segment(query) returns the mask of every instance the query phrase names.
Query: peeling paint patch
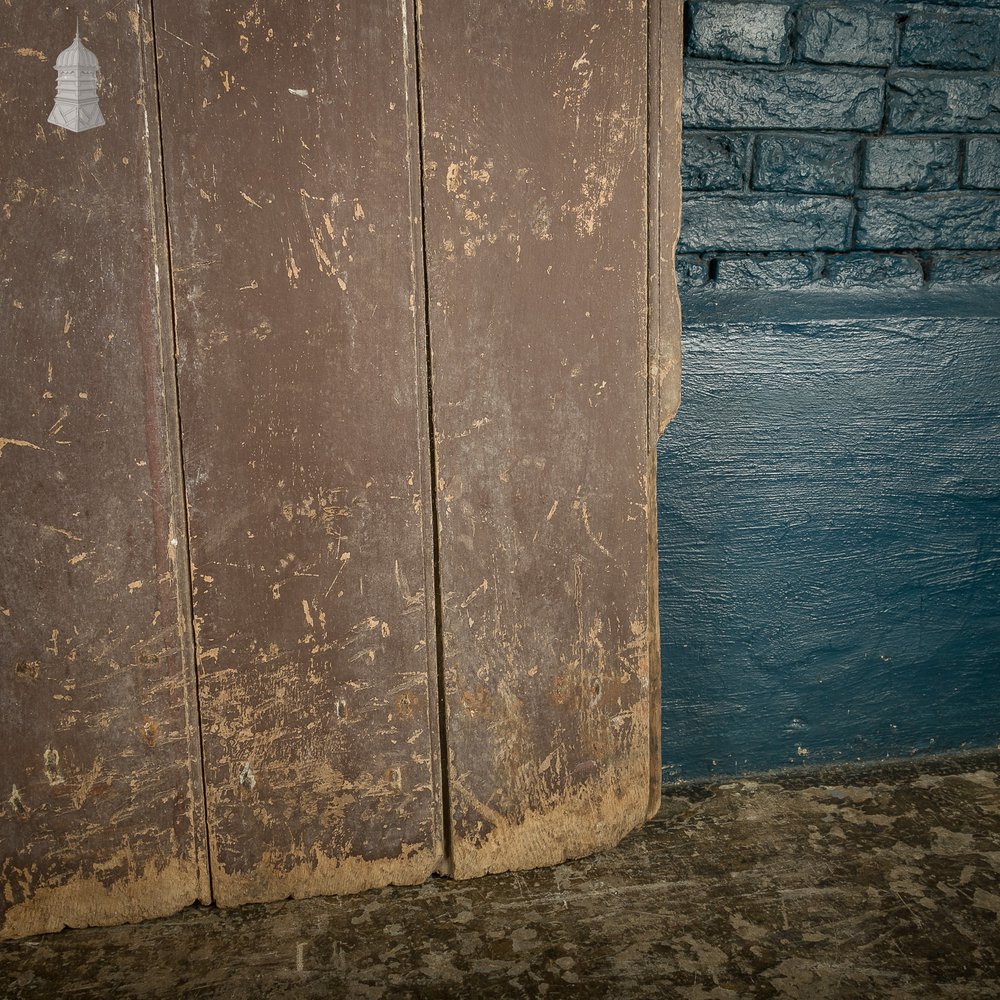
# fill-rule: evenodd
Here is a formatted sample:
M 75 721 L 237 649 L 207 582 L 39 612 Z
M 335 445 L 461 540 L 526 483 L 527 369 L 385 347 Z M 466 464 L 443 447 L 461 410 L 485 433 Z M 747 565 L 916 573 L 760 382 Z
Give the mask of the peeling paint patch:
M 240 785 L 247 788 L 252 791 L 256 785 L 256 778 L 249 762 L 245 762 L 240 768 L 238 780 Z
M 151 748 L 155 746 L 159 738 L 159 726 L 157 722 L 149 716 L 144 716 L 142 728 L 142 737 L 147 746 Z
M 290 284 L 294 287 L 298 287 L 297 282 L 300 275 L 300 270 L 296 262 L 290 240 L 286 240 L 287 251 L 286 260 L 286 273 Z
M 60 772 L 60 756 L 58 751 L 51 747 L 47 747 L 43 756 L 44 771 L 49 784 L 53 786 L 64 783 L 64 779 Z
M 41 669 L 41 665 L 40 661 L 34 660 L 20 660 L 15 663 L 14 669 L 15 675 L 19 678 L 29 680 L 33 680 L 39 677 Z
M 0 437 L 0 457 L 7 446 L 28 448 L 34 450 L 45 450 L 32 442 L 26 440 Z
M 12 785 L 11 793 L 8 799 L 8 803 L 15 814 L 22 817 L 27 815 L 28 811 L 20 791 L 16 785 Z

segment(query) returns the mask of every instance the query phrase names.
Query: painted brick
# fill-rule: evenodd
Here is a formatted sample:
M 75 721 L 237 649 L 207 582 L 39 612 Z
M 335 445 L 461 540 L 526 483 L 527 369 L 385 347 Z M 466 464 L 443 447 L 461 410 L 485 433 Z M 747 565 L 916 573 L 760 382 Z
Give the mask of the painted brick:
M 859 217 L 857 231 L 857 245 L 866 248 L 934 249 L 995 249 L 1000 241 L 1000 195 L 984 195 L 968 192 L 951 192 L 934 195 L 871 195 L 859 199 Z
M 989 132 L 1000 131 L 1000 79 L 989 73 L 955 76 L 911 72 L 895 74 L 890 80 L 887 98 L 889 105 L 889 132 Z
M 788 35 L 789 7 L 779 4 L 742 2 L 737 3 L 713 2 L 689 3 L 690 27 L 687 49 L 689 55 L 730 61 L 778 64 L 783 63 L 788 57 Z
M 983 8 L 996 9 L 1000 8 L 1000 0 L 925 0 L 928 6 L 939 10 L 946 11 L 957 6 L 970 8 Z
M 864 157 L 863 182 L 864 187 L 903 190 L 947 189 L 956 187 L 958 178 L 959 148 L 957 139 L 944 138 L 884 136 L 866 140 Z
M 824 283 L 839 288 L 917 288 L 923 284 L 923 271 L 917 258 L 911 255 L 866 253 L 852 253 L 828 257 Z
M 850 137 L 801 136 L 783 134 L 758 137 L 753 168 L 753 188 L 761 190 L 832 194 L 848 194 L 853 190 L 856 141 Z
M 871 70 L 824 70 L 806 67 L 781 71 L 753 67 L 710 67 L 688 61 L 684 81 L 684 125 L 691 128 L 755 128 L 872 131 L 881 125 L 884 85 L 880 72 Z
M 997 48 L 997 21 L 990 14 L 967 12 L 939 12 L 916 11 L 904 21 L 898 61 L 900 65 L 958 69 L 987 69 L 993 64 Z
M 744 134 L 694 133 L 686 132 L 683 137 L 681 173 L 684 190 L 715 190 L 738 189 L 743 187 L 745 170 L 750 138 Z
M 737 290 L 791 288 L 799 288 L 807 286 L 813 281 L 814 261 L 810 255 L 781 255 L 728 258 L 722 258 L 718 261 L 715 288 L 723 290 Z
M 966 139 L 963 183 L 966 187 L 986 189 L 1000 189 L 1000 136 L 983 136 Z
M 833 249 L 847 249 L 853 209 L 852 201 L 848 198 L 768 195 L 736 197 L 708 195 L 695 195 L 684 200 L 679 250 L 698 251 L 754 251 Z
M 799 58 L 818 63 L 878 66 L 888 66 L 892 62 L 896 36 L 895 18 L 891 12 L 849 3 L 840 5 L 809 6 L 798 13 L 798 32 L 796 52 Z
M 704 286 L 708 280 L 709 275 L 707 262 L 700 256 L 692 254 L 677 254 L 675 260 L 675 268 L 677 277 L 678 289 L 683 290 Z
M 994 253 L 949 254 L 938 253 L 931 255 L 930 280 L 935 284 L 951 284 L 1000 286 L 1000 254 Z

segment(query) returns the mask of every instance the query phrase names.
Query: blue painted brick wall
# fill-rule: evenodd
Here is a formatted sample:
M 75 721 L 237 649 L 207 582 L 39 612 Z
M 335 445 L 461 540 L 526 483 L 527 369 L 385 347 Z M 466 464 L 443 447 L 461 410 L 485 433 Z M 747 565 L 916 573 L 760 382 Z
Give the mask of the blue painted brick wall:
M 796 22 L 796 53 L 800 60 L 817 63 L 885 67 L 890 65 L 893 59 L 896 39 L 896 20 L 891 12 L 880 9 L 868 9 L 858 4 L 825 5 L 821 4 L 807 4 L 798 11 Z
M 789 6 L 776 3 L 756 3 L 750 4 L 709 0 L 709 2 L 690 2 L 690 27 L 687 43 L 689 53 L 695 56 L 715 59 L 772 64 L 782 64 L 787 60 L 789 48 Z
M 796 288 L 905 287 L 995 284 L 1000 262 L 989 257 L 1000 248 L 1000 0 L 865 2 L 861 0 L 794 0 L 790 2 L 691 0 L 687 3 L 683 165 L 684 215 L 677 270 L 684 295 L 732 290 Z
M 683 308 L 683 404 L 659 447 L 658 498 L 665 774 L 672 779 L 989 745 L 1000 742 L 1000 177 L 1000 0 L 688 0 L 683 159 L 684 219 L 677 261 Z

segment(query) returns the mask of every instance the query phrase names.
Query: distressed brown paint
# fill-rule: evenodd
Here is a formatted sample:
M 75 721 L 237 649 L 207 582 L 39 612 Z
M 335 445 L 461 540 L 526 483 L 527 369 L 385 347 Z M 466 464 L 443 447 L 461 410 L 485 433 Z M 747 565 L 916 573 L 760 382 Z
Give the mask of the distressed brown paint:
M 402 4 L 266 2 L 227 8 L 207 1 L 157 0 L 156 24 L 179 353 L 179 376 L 215 899 L 222 904 L 361 889 L 390 882 L 420 882 L 437 867 L 442 853 L 438 745 L 423 314 L 412 14 Z
M 74 23 L 66 13 L 24 3 L 4 13 L 5 43 L 0 52 L 4 157 L 0 188 L 0 342 L 3 360 L 0 414 L 0 826 L 0 937 L 92 924 L 111 924 L 163 915 L 208 895 L 194 680 L 186 605 L 186 556 L 171 355 L 171 326 L 148 3 L 128 8 L 107 0 L 82 7 L 81 34 L 102 62 L 104 128 L 73 135 L 45 122 L 55 86 L 54 59 L 73 38 Z
M 494 5 L 470 1 L 424 5 L 419 19 L 426 241 L 440 544 L 444 681 L 454 872 L 458 877 L 551 863 L 611 845 L 655 808 L 659 784 L 655 623 L 650 546 L 655 544 L 651 441 L 670 407 L 659 332 L 661 309 L 648 313 L 648 252 L 659 278 L 659 241 L 649 238 L 647 16 L 643 3 Z
M 14 153 L 4 192 L 4 345 L 9 364 L 0 429 L 3 673 L 6 751 L 2 777 L 6 935 L 161 915 L 208 894 L 197 704 L 200 700 L 213 898 L 224 905 L 422 880 L 437 869 L 461 877 L 546 864 L 612 845 L 657 807 L 660 781 L 652 445 L 677 406 L 677 303 L 671 264 L 679 207 L 679 5 L 428 3 L 418 17 L 408 5 L 262 1 L 247 7 L 159 0 L 135 17 L 108 2 L 88 17 L 103 66 L 106 128 L 72 137 L 36 122 L 49 106 L 30 55 L 51 27 L 40 14 L 16 16 L 24 44 L 0 52 L 17 82 L 9 114 Z M 158 78 L 170 247 L 166 250 L 155 82 Z M 419 130 L 415 33 L 419 32 L 423 134 Z M 176 312 L 177 370 L 171 364 L 171 291 Z M 194 685 L 190 633 L 196 634 L 200 699 Z M 174 375 L 185 451 L 182 485 Z M 439 662 L 434 593 L 441 594 Z M 428 439 L 430 373 L 435 440 Z

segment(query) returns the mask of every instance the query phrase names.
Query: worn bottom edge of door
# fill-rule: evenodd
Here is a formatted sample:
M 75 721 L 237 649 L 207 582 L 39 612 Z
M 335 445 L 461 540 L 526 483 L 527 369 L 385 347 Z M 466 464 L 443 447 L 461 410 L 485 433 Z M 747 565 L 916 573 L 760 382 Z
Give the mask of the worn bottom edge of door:
M 456 838 L 450 874 L 457 879 L 468 879 L 494 873 L 548 867 L 613 848 L 626 836 L 645 823 L 649 799 L 646 761 L 640 760 L 609 771 L 599 785 L 588 785 L 561 797 L 540 809 L 528 811 L 517 823 L 493 815 L 494 829 L 481 839 L 466 842 Z
M 430 850 L 420 849 L 405 857 L 372 861 L 356 857 L 334 858 L 321 854 L 282 873 L 278 858 L 265 857 L 252 871 L 241 874 L 215 873 L 212 898 L 200 883 L 197 865 L 175 858 L 162 868 L 144 871 L 137 877 L 107 885 L 94 877 L 77 877 L 59 886 L 41 886 L 31 898 L 8 909 L 0 939 L 12 939 L 76 928 L 119 925 L 166 917 L 197 903 L 226 907 L 328 895 L 348 895 L 392 885 L 421 885 L 437 873 L 464 880 L 502 872 L 545 867 L 612 848 L 645 821 L 648 799 L 643 776 L 633 774 L 622 782 L 623 774 L 601 791 L 585 788 L 549 809 L 529 812 L 519 824 L 502 823 L 474 849 L 458 849 L 452 864 Z
M 331 895 L 347 895 L 391 885 L 417 885 L 429 879 L 440 867 L 440 856 L 415 844 L 413 852 L 402 857 L 372 861 L 357 857 L 336 858 L 317 852 L 311 861 L 302 862 L 285 872 L 280 867 L 285 855 L 265 856 L 252 871 L 237 874 L 215 873 L 213 884 L 215 904 L 224 907 L 233 907 L 250 902 L 265 903 L 287 899 Z
M 150 867 L 131 879 L 121 879 L 108 886 L 97 877 L 77 876 L 60 885 L 38 886 L 30 898 L 7 909 L 0 939 L 10 939 L 60 931 L 64 929 L 127 924 L 171 915 L 195 903 L 210 903 L 206 886 L 202 886 L 198 867 L 194 862 L 175 858 L 160 868 Z

